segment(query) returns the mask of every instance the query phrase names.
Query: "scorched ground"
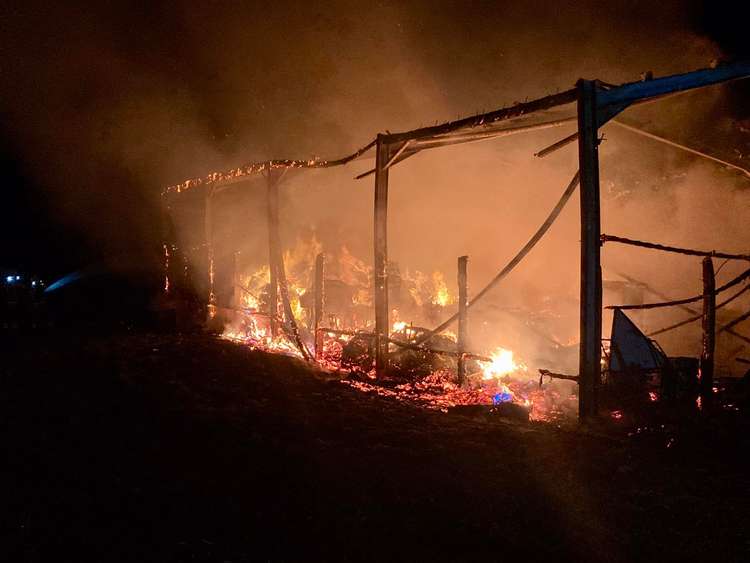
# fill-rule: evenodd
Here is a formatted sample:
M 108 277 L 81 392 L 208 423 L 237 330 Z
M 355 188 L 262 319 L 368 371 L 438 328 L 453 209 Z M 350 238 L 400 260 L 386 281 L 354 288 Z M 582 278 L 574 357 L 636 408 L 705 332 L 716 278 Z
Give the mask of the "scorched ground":
M 670 429 L 670 448 L 665 433 L 615 435 L 593 427 L 571 432 L 540 424 L 518 424 L 492 417 L 446 414 L 352 389 L 287 357 L 262 353 L 205 336 L 57 336 L 40 349 L 31 340 L 6 341 L 0 398 L 3 415 L 2 512 L 2 561 L 172 561 L 409 560 L 742 561 L 748 556 L 748 466 L 739 453 L 747 447 L 747 425 Z

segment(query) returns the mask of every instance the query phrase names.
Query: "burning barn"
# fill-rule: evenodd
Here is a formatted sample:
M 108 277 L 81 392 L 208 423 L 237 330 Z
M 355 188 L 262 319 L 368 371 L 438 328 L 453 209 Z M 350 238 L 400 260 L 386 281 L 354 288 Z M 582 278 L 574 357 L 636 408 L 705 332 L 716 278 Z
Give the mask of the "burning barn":
M 647 76 L 642 81 L 616 86 L 597 80 L 581 80 L 573 89 L 472 117 L 400 133 L 384 133 L 350 155 L 336 160 L 269 160 L 189 180 L 164 190 L 169 225 L 164 246 L 166 295 L 181 296 L 199 296 L 210 323 L 227 336 L 263 349 L 293 354 L 329 369 L 354 373 L 353 383 L 362 387 L 377 381 L 382 392 L 406 393 L 444 407 L 459 404 L 510 402 L 528 409 L 538 418 L 577 407 L 582 418 L 596 413 L 601 386 L 625 371 L 663 369 L 667 357 L 621 312 L 703 303 L 702 311 L 690 313 L 703 322 L 701 386 L 711 388 L 716 332 L 736 333 L 732 324 L 716 329 L 716 295 L 747 280 L 747 271 L 715 288 L 712 258 L 742 263 L 748 256 L 672 247 L 602 233 L 599 168 L 600 128 L 607 126 L 715 160 L 719 159 L 649 134 L 620 119 L 627 108 L 665 99 L 688 90 L 750 76 L 750 65 L 738 63 L 657 79 Z M 694 299 L 646 303 L 647 295 L 659 292 L 617 267 L 615 280 L 603 282 L 601 249 L 605 242 L 705 258 L 704 291 Z M 518 144 L 480 152 L 479 164 L 501 177 L 519 180 L 511 199 L 526 206 L 508 210 L 504 217 L 525 214 L 524 225 L 504 220 L 504 238 L 495 238 L 498 213 L 508 207 L 503 200 L 475 201 L 470 194 L 474 143 L 521 135 L 538 149 L 530 153 Z M 403 178 L 416 186 L 425 170 L 430 168 L 430 185 L 421 195 L 439 187 L 449 194 L 437 212 L 431 202 L 421 202 L 402 212 L 409 193 L 389 192 L 390 175 L 399 187 Z M 532 251 L 561 216 L 579 186 L 580 217 L 564 216 L 566 247 L 539 260 Z M 578 291 L 558 291 L 554 298 L 531 282 L 515 286 L 508 292 L 493 291 L 521 264 L 535 261 L 533 278 L 547 284 L 578 284 Z M 602 336 L 603 303 L 614 309 L 613 347 Z M 463 167 L 462 186 L 441 186 L 440 169 Z M 513 158 L 526 158 L 524 172 L 524 177 L 512 177 Z M 550 179 L 566 178 L 556 201 L 550 194 Z M 444 158 L 409 159 L 435 149 Z M 577 158 L 559 156 L 577 142 Z M 460 157 L 451 160 L 450 153 L 465 145 Z M 374 194 L 362 185 L 374 179 Z M 490 238 L 480 253 L 470 250 Z M 557 382 L 551 389 L 541 386 L 551 378 Z M 580 268 L 569 264 L 580 255 Z

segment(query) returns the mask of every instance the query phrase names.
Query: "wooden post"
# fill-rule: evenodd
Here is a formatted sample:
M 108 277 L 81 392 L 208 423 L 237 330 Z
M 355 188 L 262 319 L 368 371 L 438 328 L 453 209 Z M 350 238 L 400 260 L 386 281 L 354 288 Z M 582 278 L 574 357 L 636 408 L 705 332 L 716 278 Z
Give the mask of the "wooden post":
M 711 257 L 706 257 L 703 261 L 702 273 L 703 277 L 703 283 L 702 350 L 700 365 L 700 384 L 699 388 L 702 406 L 709 406 L 712 401 L 713 393 L 714 360 L 715 340 L 715 325 L 716 321 L 715 310 L 716 306 L 715 297 L 715 279 L 713 263 Z
M 595 81 L 581 80 L 577 82 L 578 100 L 578 133 L 580 182 L 581 222 L 581 258 L 579 377 L 579 418 L 583 420 L 597 414 L 597 394 L 601 379 L 601 348 L 602 314 L 601 308 L 602 290 L 600 259 L 600 210 L 597 109 L 597 87 Z
M 205 232 L 208 282 L 207 303 L 208 319 L 213 318 L 216 313 L 216 300 L 214 288 L 215 269 L 214 258 L 213 225 L 213 187 L 210 187 L 206 195 L 204 210 L 204 226 Z
M 375 316 L 375 354 L 376 376 L 381 377 L 386 373 L 388 366 L 388 346 L 389 326 L 387 252 L 387 210 L 388 188 L 388 170 L 386 166 L 389 160 L 390 146 L 386 140 L 386 135 L 378 134 L 376 148 L 377 146 L 375 178 L 374 209 L 374 294 Z
M 269 229 L 269 238 L 270 260 L 272 276 L 274 271 L 277 282 L 277 295 L 280 295 L 284 313 L 285 327 L 305 360 L 310 359 L 310 355 L 301 338 L 296 320 L 292 311 L 281 246 L 279 226 L 278 186 L 283 172 L 279 175 L 274 174 L 273 169 L 269 169 L 268 175 Z M 278 296 L 276 303 L 278 309 Z M 272 301 L 272 310 L 274 301 Z
M 318 360 L 321 358 L 323 347 L 323 334 L 319 330 L 324 314 L 324 280 L 325 256 L 323 253 L 319 253 L 316 258 L 315 269 L 314 296 L 314 315 L 313 330 L 315 345 L 315 359 Z
M 457 368 L 458 382 L 459 386 L 463 386 L 465 382 L 466 372 L 465 359 L 463 355 L 466 351 L 468 342 L 468 298 L 467 275 L 468 256 L 462 256 L 458 258 L 458 289 L 459 293 L 458 302 L 458 326 L 457 351 L 459 354 L 457 362 Z
M 269 256 L 270 285 L 269 288 L 269 310 L 271 334 L 274 339 L 278 334 L 278 274 L 276 264 L 276 256 L 280 253 L 278 233 L 279 215 L 278 190 L 278 182 L 276 177 L 274 177 L 271 169 L 269 169 L 267 179 L 267 224 L 268 234 Z
M 174 284 L 177 280 L 172 273 L 175 269 L 175 264 L 178 263 L 175 253 L 176 249 L 175 230 L 169 206 L 164 206 L 161 211 L 162 240 L 163 242 L 163 264 L 164 282 L 162 288 L 165 294 L 169 294 L 174 292 Z

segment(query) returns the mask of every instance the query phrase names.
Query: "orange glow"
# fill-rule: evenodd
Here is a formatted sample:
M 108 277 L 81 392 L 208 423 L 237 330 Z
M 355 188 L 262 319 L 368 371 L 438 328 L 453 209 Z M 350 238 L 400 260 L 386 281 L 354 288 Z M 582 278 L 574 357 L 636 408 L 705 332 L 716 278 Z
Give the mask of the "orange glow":
M 499 347 L 491 354 L 492 362 L 482 362 L 483 366 L 483 380 L 489 380 L 505 376 L 515 372 L 523 372 L 527 371 L 527 367 L 523 363 L 515 362 L 513 351 Z

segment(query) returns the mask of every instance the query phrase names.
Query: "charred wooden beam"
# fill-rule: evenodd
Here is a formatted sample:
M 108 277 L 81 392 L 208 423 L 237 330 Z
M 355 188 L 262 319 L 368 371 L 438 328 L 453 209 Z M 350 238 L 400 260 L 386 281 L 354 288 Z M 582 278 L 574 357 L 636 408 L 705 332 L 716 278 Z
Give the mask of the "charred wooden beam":
M 696 321 L 702 318 L 702 313 L 692 316 L 682 321 L 652 332 L 646 336 L 655 336 L 672 330 Z M 716 305 L 717 310 L 727 305 L 742 295 L 750 289 L 750 284 L 745 286 L 729 298 Z M 717 330 L 718 333 L 731 329 L 735 324 L 730 323 Z
M 319 253 L 316 258 L 315 267 L 314 298 L 314 320 L 313 324 L 315 339 L 315 354 L 316 360 L 320 359 L 323 347 L 323 333 L 319 331 L 320 325 L 324 315 L 324 282 L 325 256 L 323 253 Z
M 703 261 L 703 313 L 702 328 L 703 332 L 701 360 L 700 365 L 700 392 L 703 404 L 707 405 L 711 402 L 713 394 L 713 387 L 714 365 L 716 308 L 715 297 L 715 278 L 712 258 L 706 257 Z
M 354 330 L 337 329 L 322 327 L 317 330 L 324 334 L 340 335 L 347 336 L 358 336 L 370 338 L 374 338 L 376 333 L 372 332 Z
M 531 125 L 519 125 L 502 129 L 494 129 L 483 127 L 477 131 L 462 133 L 457 133 L 414 141 L 400 154 L 391 158 L 388 166 L 389 168 L 426 149 L 439 148 L 500 138 L 522 133 L 547 129 L 566 125 L 576 120 L 575 115 L 569 118 L 559 119 Z M 367 177 L 375 172 L 375 168 L 355 176 L 357 180 Z
M 542 158 L 572 143 L 578 139 L 578 131 L 542 149 L 536 153 L 534 153 L 534 156 Z
M 468 299 L 467 274 L 468 256 L 462 256 L 458 258 L 458 312 L 459 316 L 458 323 L 457 348 L 459 355 L 457 362 L 457 374 L 459 387 L 464 384 L 466 376 L 466 366 L 464 354 L 466 350 L 468 342 Z
M 382 377 L 388 369 L 389 310 L 388 305 L 388 283 L 387 224 L 388 194 L 388 170 L 387 165 L 390 159 L 391 146 L 386 140 L 386 136 L 379 133 L 376 145 L 376 164 L 374 198 L 374 294 L 375 316 L 375 364 L 377 377 Z
M 750 255 L 744 254 L 736 254 L 714 251 L 700 250 L 678 247 L 643 241 L 612 235 L 602 234 L 601 239 L 602 243 L 611 242 L 668 252 L 694 256 L 710 257 L 731 260 L 737 260 L 750 261 Z
M 596 82 L 582 79 L 577 83 L 578 103 L 578 136 L 581 195 L 581 250 L 580 327 L 579 370 L 580 377 L 579 408 L 579 419 L 585 419 L 597 415 L 597 394 L 601 378 L 602 284 L 600 257 L 600 209 L 597 107 L 597 87 Z
M 402 142 L 407 139 L 420 140 L 451 133 L 463 129 L 486 126 L 503 121 L 559 106 L 576 102 L 576 89 L 566 91 L 528 102 L 516 104 L 512 106 L 487 113 L 460 119 L 440 125 L 431 126 L 400 133 L 389 134 L 389 142 Z
M 388 342 L 406 350 L 410 350 L 422 352 L 426 352 L 456 358 L 462 357 L 466 359 L 474 359 L 481 362 L 493 362 L 492 358 L 487 356 L 466 351 L 462 353 L 455 351 L 435 349 L 413 343 L 406 342 L 388 337 Z
M 681 306 L 700 301 L 703 299 L 703 293 L 689 298 L 664 302 L 642 304 L 620 305 L 613 305 L 607 306 L 607 309 L 621 309 L 625 310 L 640 309 L 649 309 L 676 306 Z M 750 277 L 750 268 L 743 272 L 728 282 L 713 290 L 715 295 L 723 292 Z M 692 308 L 682 307 L 685 311 L 696 313 Z
M 278 302 L 278 277 L 276 257 L 280 254 L 280 243 L 278 231 L 279 227 L 279 217 L 278 184 L 277 177 L 273 176 L 270 169 L 267 174 L 267 220 L 270 279 L 268 313 L 271 319 L 270 327 L 271 331 L 271 335 L 275 338 L 278 334 L 278 326 L 276 320 L 279 311 Z
M 283 308 L 286 327 L 286 331 L 291 335 L 295 344 L 305 359 L 310 359 L 311 355 L 302 341 L 297 323 L 292 310 L 282 253 L 279 229 L 279 218 L 278 189 L 279 183 L 285 171 L 277 172 L 270 168 L 267 175 L 269 220 L 269 251 L 272 276 L 274 271 L 277 282 L 278 293 L 280 295 Z M 274 301 L 271 301 L 272 310 Z M 273 319 L 273 313 L 269 313 Z
M 207 297 L 208 313 L 209 317 L 213 317 L 215 313 L 216 301 L 214 286 L 214 279 L 215 275 L 214 264 L 213 224 L 213 189 L 209 189 L 206 195 L 204 210 L 204 223 L 206 246 L 207 274 L 207 284 L 208 292 Z
M 626 274 L 618 271 L 618 275 L 631 282 L 640 284 L 649 292 L 661 299 L 666 300 L 671 299 L 667 295 L 657 290 L 649 285 Z M 702 318 L 702 313 L 697 310 L 682 304 L 677 307 L 694 316 L 686 321 L 689 322 Z M 723 331 L 750 345 L 750 338 L 736 332 L 730 328 L 723 327 Z M 650 333 L 646 336 L 654 336 L 658 333 L 677 328 L 676 324 L 659 331 Z M 717 305 L 717 308 L 730 302 L 744 292 L 744 289 L 734 296 L 728 299 L 720 305 Z M 678 323 L 679 327 L 688 323 Z M 720 292 L 721 288 L 715 291 Z M 749 285 L 746 289 L 750 289 Z
M 553 379 L 558 379 L 579 382 L 580 380 L 580 376 L 569 375 L 552 372 L 548 370 L 544 369 L 539 369 L 540 377 L 539 384 L 541 388 L 543 381 L 543 377 L 549 377 Z

